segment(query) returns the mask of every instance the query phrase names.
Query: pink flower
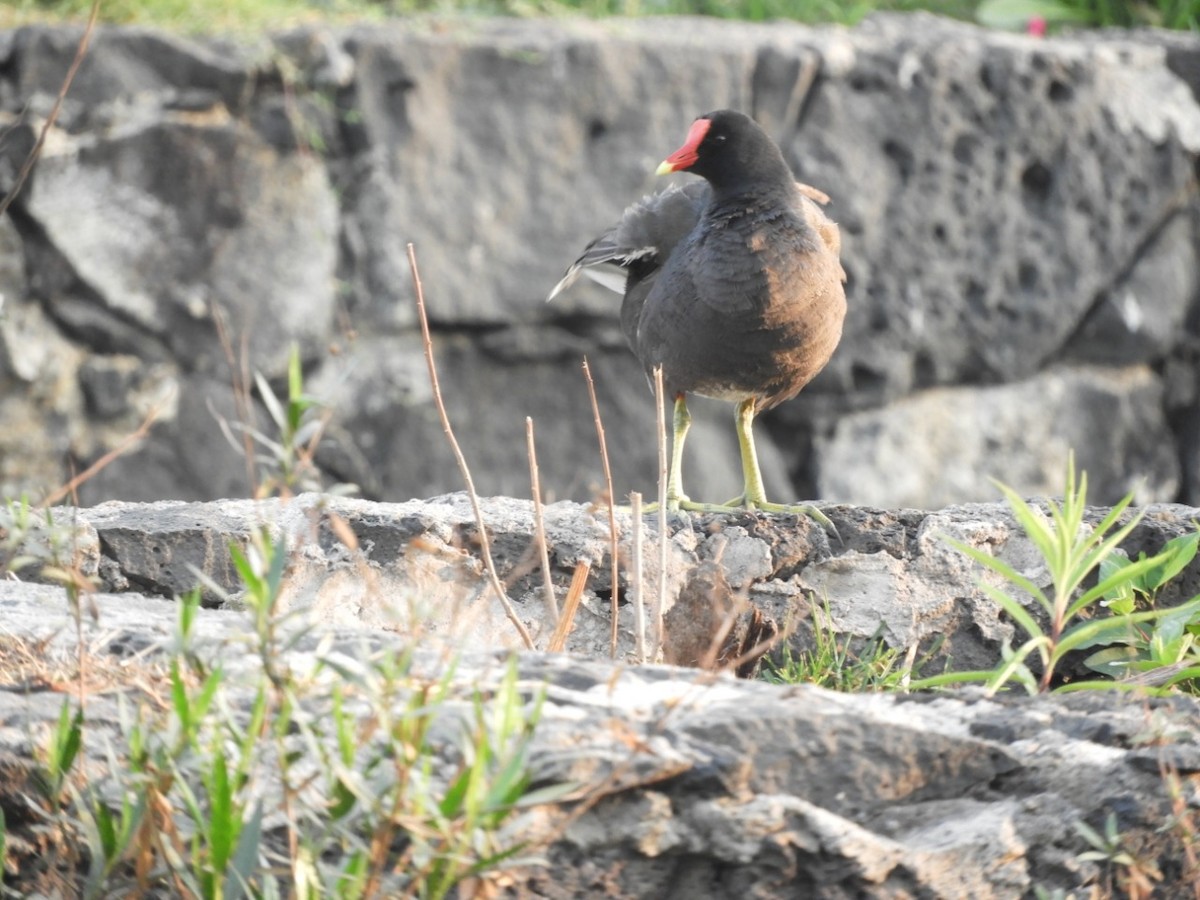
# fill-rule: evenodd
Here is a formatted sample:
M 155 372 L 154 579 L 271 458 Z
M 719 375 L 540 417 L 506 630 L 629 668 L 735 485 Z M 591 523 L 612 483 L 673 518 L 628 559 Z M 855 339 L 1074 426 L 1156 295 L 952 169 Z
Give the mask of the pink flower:
M 1036 37 L 1044 37 L 1047 29 L 1047 20 L 1042 16 L 1033 16 L 1028 21 L 1026 27 L 1026 34 Z

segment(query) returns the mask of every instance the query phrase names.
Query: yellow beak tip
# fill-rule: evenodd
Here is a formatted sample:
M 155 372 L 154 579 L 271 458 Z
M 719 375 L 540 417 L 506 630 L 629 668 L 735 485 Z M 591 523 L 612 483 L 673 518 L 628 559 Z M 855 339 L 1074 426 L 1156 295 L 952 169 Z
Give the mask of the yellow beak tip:
M 662 161 L 655 171 L 655 175 L 662 175 L 671 173 L 675 171 L 674 165 L 668 161 Z

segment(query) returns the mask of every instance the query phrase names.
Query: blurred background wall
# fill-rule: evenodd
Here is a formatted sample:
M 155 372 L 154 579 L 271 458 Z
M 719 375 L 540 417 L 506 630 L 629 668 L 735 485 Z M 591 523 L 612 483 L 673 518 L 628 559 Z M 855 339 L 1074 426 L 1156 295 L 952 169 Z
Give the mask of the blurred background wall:
M 653 398 L 618 329 L 619 297 L 584 283 L 548 306 L 544 296 L 584 245 L 638 197 L 665 184 L 650 174 L 701 112 L 732 106 L 753 114 L 780 142 L 799 178 L 827 192 L 842 231 L 849 311 L 844 339 L 829 368 L 796 399 L 759 419 L 760 455 L 771 496 L 923 508 L 997 497 L 993 477 L 1029 495 L 1056 491 L 1069 449 L 1091 478 L 1093 502 L 1111 502 L 1132 489 L 1140 499 L 1200 503 L 1200 37 L 1159 31 L 1095 32 L 1050 38 L 993 31 L 926 15 L 882 15 L 849 29 L 681 18 L 628 20 L 413 19 L 382 24 L 308 27 L 254 39 L 185 38 L 127 26 L 100 29 L 29 181 L 0 223 L 0 495 L 38 497 L 119 447 L 128 450 L 79 488 L 79 500 L 242 497 L 290 464 L 268 394 L 286 401 L 289 354 L 294 346 L 313 407 L 295 445 L 314 440 L 319 477 L 296 479 L 291 489 L 348 482 L 381 500 L 431 496 L 462 487 L 431 400 L 405 247 L 416 244 L 446 404 L 481 493 L 529 495 L 524 417 L 535 419 L 543 488 L 551 499 L 591 499 L 604 487 L 582 362 L 586 355 L 595 379 L 617 494 L 655 491 L 657 460 Z M 10 189 L 60 88 L 80 35 L 77 27 L 28 26 L 0 33 L 0 190 Z M 731 406 L 698 402 L 686 477 L 694 498 L 718 501 L 740 492 Z

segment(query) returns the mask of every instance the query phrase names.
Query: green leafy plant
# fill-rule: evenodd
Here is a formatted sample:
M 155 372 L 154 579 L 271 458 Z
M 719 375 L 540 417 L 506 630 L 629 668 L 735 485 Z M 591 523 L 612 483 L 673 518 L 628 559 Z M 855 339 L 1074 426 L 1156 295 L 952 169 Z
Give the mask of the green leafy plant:
M 286 399 L 282 400 L 276 396 L 266 378 L 260 372 L 254 375 L 259 394 L 276 430 L 277 438 L 253 430 L 253 436 L 262 449 L 257 458 L 261 474 L 258 493 L 265 496 L 274 493 L 288 494 L 300 490 L 321 490 L 320 476 L 313 462 L 313 456 L 327 422 L 327 415 L 322 404 L 304 391 L 302 367 L 298 347 L 292 346 L 289 356 Z
M 7 500 L 0 508 L 0 572 L 16 573 L 36 561 L 36 557 L 28 552 L 26 545 L 33 531 L 30 506 L 27 499 L 23 497 L 19 500 Z
M 299 492 L 324 490 L 329 493 L 344 494 L 356 491 L 356 485 L 339 484 L 324 488 L 322 474 L 314 458 L 332 413 L 326 404 L 305 391 L 302 363 L 298 347 L 294 345 L 289 350 L 286 397 L 278 396 L 270 382 L 260 371 L 254 374 L 254 385 L 272 426 L 271 433 L 258 428 L 250 421 L 230 422 L 217 415 L 217 420 L 227 439 L 236 451 L 252 460 L 255 471 L 255 495 L 261 497 L 277 495 L 287 497 Z M 249 413 L 242 413 L 248 419 Z
M 1169 571 L 1178 553 L 1168 549 L 1154 556 L 1118 565 L 1111 562 L 1121 544 L 1139 523 L 1142 513 L 1135 514 L 1122 526 L 1117 525 L 1133 498 L 1127 494 L 1094 528 L 1085 525 L 1087 478 L 1084 472 L 1076 479 L 1073 455 L 1068 458 L 1062 504 L 1047 503 L 1048 516 L 1004 485 L 999 485 L 1022 529 L 1041 555 L 1051 583 L 1048 592 L 1002 560 L 978 548 L 947 537 L 947 542 L 1007 582 L 1008 590 L 985 581 L 979 587 L 1002 607 L 1027 638 L 1015 649 L 1005 643 L 1002 660 L 994 670 L 948 673 L 912 683 L 914 689 L 972 681 L 983 681 L 991 693 L 1016 680 L 1030 692 L 1049 691 L 1059 664 L 1072 651 L 1121 640 L 1131 627 L 1150 623 L 1169 615 L 1191 616 L 1200 610 L 1200 598 L 1178 607 L 1178 611 L 1151 610 L 1093 619 L 1106 597 L 1119 596 L 1154 570 Z M 1044 627 L 1021 599 L 1022 593 L 1046 615 L 1049 627 Z M 1067 689 L 1113 685 L 1113 682 L 1088 681 L 1065 685 Z M 1111 561 L 1093 587 L 1084 586 L 1107 559 Z M 1040 662 L 1040 678 L 1029 667 L 1034 657 Z
M 1164 687 L 1177 685 L 1194 689 L 1200 681 L 1200 611 L 1194 602 L 1163 611 L 1158 618 L 1145 622 L 1126 619 L 1129 627 L 1123 632 L 1105 635 L 1102 640 L 1081 644 L 1080 650 L 1100 643 L 1104 646 L 1084 660 L 1084 664 L 1094 671 L 1116 678 L 1134 679 Z M 1200 529 L 1171 539 L 1157 557 L 1162 561 L 1129 581 L 1121 581 L 1100 603 L 1116 616 L 1127 617 L 1144 608 L 1155 609 L 1159 591 L 1177 576 L 1195 558 L 1200 541 Z M 1104 579 L 1122 571 L 1131 564 L 1128 560 L 1115 555 L 1102 561 L 1099 576 Z

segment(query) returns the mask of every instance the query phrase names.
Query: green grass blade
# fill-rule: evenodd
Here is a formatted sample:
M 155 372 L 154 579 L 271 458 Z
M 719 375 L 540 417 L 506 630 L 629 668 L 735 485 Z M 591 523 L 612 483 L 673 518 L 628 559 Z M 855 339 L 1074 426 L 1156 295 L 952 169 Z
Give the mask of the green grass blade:
M 228 900 L 238 900 L 247 886 L 251 884 L 259 860 L 262 832 L 263 810 L 261 803 L 256 803 L 251 814 L 241 826 L 236 848 L 230 861 L 230 869 L 233 876 L 229 883 Z
M 1174 687 L 1182 682 L 1194 680 L 1200 681 L 1200 663 L 1183 669 L 1177 672 L 1162 682 L 1160 686 L 1164 688 Z
M 1016 623 L 1020 625 L 1027 635 L 1040 637 L 1045 635 L 1038 623 L 1019 601 L 994 586 L 981 583 L 980 588 L 1001 606 Z
M 237 812 L 225 757 L 220 747 L 214 746 L 208 780 L 209 800 L 209 820 L 208 839 L 213 871 L 219 876 L 223 874 L 232 852 L 238 828 L 234 820 Z
M 1091 548 L 1083 557 L 1079 565 L 1080 578 L 1076 585 L 1099 564 L 1102 559 L 1115 552 L 1117 545 L 1124 541 L 1140 522 L 1140 512 L 1128 523 Z M 1095 534 L 1099 535 L 1098 529 Z
M 1055 535 L 1042 516 L 1038 515 L 1032 506 L 1006 485 L 998 485 L 1008 502 L 1016 520 L 1026 535 L 1035 545 L 1045 560 L 1050 561 L 1056 559 L 1058 553 Z M 1055 509 L 1052 503 L 1051 510 Z
M 1059 686 L 1054 689 L 1053 694 L 1095 690 L 1106 690 L 1126 692 L 1143 692 L 1150 695 L 1161 695 L 1165 693 L 1161 688 L 1137 683 L 1115 680 L 1111 681 L 1095 680 L 1084 680 L 1086 681 L 1071 682 Z
M 937 675 L 912 680 L 909 685 L 910 691 L 921 691 L 946 686 L 950 686 L 978 682 L 987 682 L 995 673 L 991 670 L 972 670 L 961 672 L 944 672 Z
M 993 694 L 1016 677 L 1029 694 L 1037 694 L 1037 683 L 1025 662 L 1036 649 L 1045 661 L 1048 638 L 1044 636 L 1038 636 L 1027 641 L 1014 651 L 1010 651 L 1003 663 L 994 671 L 986 686 L 989 693 Z
M 281 432 L 286 430 L 288 420 L 282 405 L 265 377 L 261 373 L 256 371 L 254 377 L 255 382 L 262 402 L 267 409 L 269 415 L 274 424 Z
M 1050 602 L 1042 590 L 1029 579 L 995 556 L 951 537 L 943 535 L 943 539 L 953 547 L 1002 577 L 1005 580 L 1027 593 L 1044 608 L 1050 612 Z

